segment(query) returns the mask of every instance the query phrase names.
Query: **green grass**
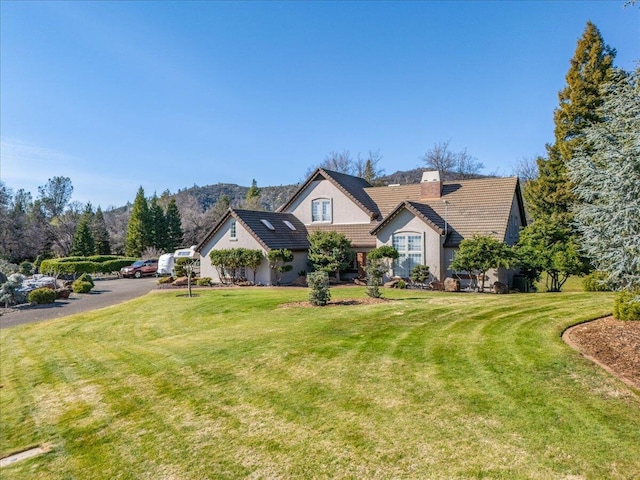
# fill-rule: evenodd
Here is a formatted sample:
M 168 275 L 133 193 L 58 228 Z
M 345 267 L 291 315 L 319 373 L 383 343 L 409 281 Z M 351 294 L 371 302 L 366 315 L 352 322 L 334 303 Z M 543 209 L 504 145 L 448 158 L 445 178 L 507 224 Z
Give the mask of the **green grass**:
M 263 289 L 200 290 L 198 298 L 177 297 L 175 292 L 155 293 L 120 306 L 58 320 L 1 330 L 0 457 L 37 444 L 49 445 L 51 452 L 0 470 L 1 478 L 154 479 L 261 478 L 640 478 L 640 398 L 636 392 L 577 354 L 560 340 L 560 334 L 566 326 L 610 313 L 613 298 L 609 293 L 567 293 L 516 295 L 453 294 L 383 290 L 393 301 L 385 304 L 318 308 L 278 307 L 283 303 L 306 299 L 305 289 Z M 364 289 L 332 288 L 333 298 L 364 297 Z

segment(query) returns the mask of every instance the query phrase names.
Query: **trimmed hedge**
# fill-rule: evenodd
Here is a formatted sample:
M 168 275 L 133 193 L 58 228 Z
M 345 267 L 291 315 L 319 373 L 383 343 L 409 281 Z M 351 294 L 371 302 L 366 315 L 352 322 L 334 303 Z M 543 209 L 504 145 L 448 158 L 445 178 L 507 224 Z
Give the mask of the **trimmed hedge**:
M 138 259 L 128 257 L 108 256 L 104 256 L 81 257 L 69 257 L 43 260 L 40 265 L 40 272 L 45 274 L 56 275 L 77 275 L 97 273 L 107 274 L 117 272 L 122 268 L 130 265 Z
M 614 317 L 619 320 L 633 320 L 640 321 L 640 291 L 632 292 L 624 291 L 617 294 L 614 301 Z
M 30 303 L 43 304 L 50 304 L 55 302 L 56 296 L 56 292 L 50 288 L 42 287 L 31 291 L 28 295 L 28 300 Z

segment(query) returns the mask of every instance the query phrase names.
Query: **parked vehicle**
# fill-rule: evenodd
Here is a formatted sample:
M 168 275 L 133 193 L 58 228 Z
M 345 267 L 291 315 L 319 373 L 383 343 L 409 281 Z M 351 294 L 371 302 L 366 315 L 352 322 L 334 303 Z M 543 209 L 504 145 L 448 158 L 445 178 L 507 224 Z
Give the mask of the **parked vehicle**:
M 164 254 L 160 256 L 158 262 L 157 275 L 168 275 L 175 276 L 175 264 L 177 259 L 182 258 L 200 259 L 199 253 L 195 251 L 195 246 L 193 246 L 189 248 L 176 249 L 176 252 Z
M 173 276 L 175 275 L 174 264 L 175 266 L 174 257 L 174 253 L 168 253 L 160 256 L 158 262 L 157 276 L 164 275 L 168 275 Z
M 132 277 L 139 278 L 145 275 L 155 275 L 157 271 L 158 265 L 158 259 L 148 259 L 134 262 L 131 266 L 123 267 L 120 271 L 121 277 Z

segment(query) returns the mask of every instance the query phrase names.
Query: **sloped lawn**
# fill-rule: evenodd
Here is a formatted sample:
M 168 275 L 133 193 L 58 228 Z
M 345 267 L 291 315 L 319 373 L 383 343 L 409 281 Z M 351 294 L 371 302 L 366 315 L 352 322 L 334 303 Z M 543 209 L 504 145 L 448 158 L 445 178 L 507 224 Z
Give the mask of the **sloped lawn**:
M 176 292 L 154 293 L 124 305 L 64 319 L 0 331 L 1 366 L 0 388 L 0 457 L 39 444 L 50 449 L 49 453 L 1 469 L 0 477 L 32 479 L 69 478 L 87 479 L 324 478 L 637 478 L 640 473 L 640 401 L 638 393 L 581 357 L 559 338 L 565 326 L 610 313 L 610 294 L 578 293 L 511 295 L 452 294 L 383 290 L 393 301 L 381 304 L 311 308 L 278 306 L 306 299 L 305 289 L 262 289 L 199 290 L 197 298 L 178 297 Z M 357 298 L 365 295 L 361 288 L 332 289 L 334 298 Z

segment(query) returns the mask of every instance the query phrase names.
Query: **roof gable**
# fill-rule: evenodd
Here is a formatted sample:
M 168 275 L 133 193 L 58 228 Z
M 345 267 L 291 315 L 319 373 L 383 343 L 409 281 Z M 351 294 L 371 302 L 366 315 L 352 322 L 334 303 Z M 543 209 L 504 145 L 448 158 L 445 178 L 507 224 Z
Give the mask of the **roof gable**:
M 386 216 L 384 220 L 377 225 L 371 232 L 372 235 L 375 235 L 387 226 L 401 211 L 406 210 L 425 223 L 440 235 L 444 235 L 446 231 L 445 221 L 428 205 L 423 203 L 418 203 L 404 200 L 395 209 Z
M 321 168 L 316 169 L 285 204 L 276 211 L 279 212 L 284 212 L 300 197 L 313 181 L 320 180 L 326 180 L 330 182 L 367 214 L 372 219 L 380 218 L 380 212 L 375 202 L 370 197 L 364 189 L 371 186 L 367 181 L 361 178 L 354 176 Z
M 309 248 L 307 228 L 294 215 L 286 213 L 233 209 L 229 209 L 226 213 L 209 232 L 196 248 L 199 253 L 204 246 L 223 226 L 232 217 L 246 229 L 265 250 L 282 249 L 288 249 L 294 251 L 305 250 Z M 289 223 L 291 227 L 285 223 Z

